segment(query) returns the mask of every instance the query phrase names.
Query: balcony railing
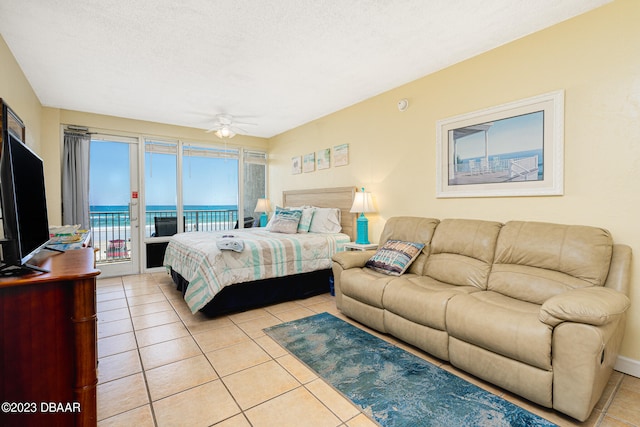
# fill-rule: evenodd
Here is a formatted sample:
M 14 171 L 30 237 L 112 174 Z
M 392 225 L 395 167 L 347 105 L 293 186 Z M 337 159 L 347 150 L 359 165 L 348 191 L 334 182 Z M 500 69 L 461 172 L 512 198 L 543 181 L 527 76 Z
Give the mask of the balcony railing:
M 129 211 L 110 211 L 106 212 L 90 211 L 90 218 L 93 247 L 100 249 L 96 252 L 96 260 L 100 263 L 107 263 L 131 260 L 131 238 L 130 215 Z M 183 210 L 184 232 L 229 230 L 235 227 L 237 219 L 237 210 Z M 178 216 L 176 211 L 167 210 L 163 211 L 145 211 L 145 237 L 152 237 L 158 234 L 155 229 L 155 218 L 169 218 Z
M 183 220 L 185 232 L 196 231 L 212 231 L 225 230 L 234 228 L 237 220 L 237 210 L 183 210 L 184 215 Z M 145 236 L 150 237 L 155 233 L 154 226 L 155 218 L 167 218 L 176 217 L 177 211 L 165 210 L 167 211 L 146 211 L 145 216 L 147 227 Z

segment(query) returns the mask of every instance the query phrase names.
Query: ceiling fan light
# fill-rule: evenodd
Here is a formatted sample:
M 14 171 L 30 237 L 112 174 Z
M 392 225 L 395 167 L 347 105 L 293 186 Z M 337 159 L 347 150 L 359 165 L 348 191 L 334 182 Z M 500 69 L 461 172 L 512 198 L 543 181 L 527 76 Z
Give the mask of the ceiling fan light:
M 222 139 L 223 138 L 232 138 L 236 135 L 229 127 L 225 126 L 223 126 L 223 127 L 216 131 L 215 134 L 218 137 Z

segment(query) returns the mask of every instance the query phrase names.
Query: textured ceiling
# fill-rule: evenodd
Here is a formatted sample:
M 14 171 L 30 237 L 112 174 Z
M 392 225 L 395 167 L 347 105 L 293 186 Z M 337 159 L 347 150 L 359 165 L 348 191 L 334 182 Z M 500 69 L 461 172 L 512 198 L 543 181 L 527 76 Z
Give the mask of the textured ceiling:
M 611 1 L 606 0 L 273 0 L 0 0 L 0 31 L 42 104 L 46 106 L 207 129 L 217 113 L 226 113 L 252 125 L 242 126 L 250 136 L 270 137 L 582 13 Z

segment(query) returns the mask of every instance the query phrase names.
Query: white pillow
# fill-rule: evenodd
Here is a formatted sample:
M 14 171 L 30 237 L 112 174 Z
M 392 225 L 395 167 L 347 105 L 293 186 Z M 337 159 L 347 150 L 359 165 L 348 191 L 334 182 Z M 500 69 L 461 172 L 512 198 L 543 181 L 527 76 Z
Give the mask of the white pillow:
M 339 208 L 322 208 L 316 207 L 313 216 L 309 230 L 309 232 L 320 233 L 339 233 L 341 230 L 341 213 Z

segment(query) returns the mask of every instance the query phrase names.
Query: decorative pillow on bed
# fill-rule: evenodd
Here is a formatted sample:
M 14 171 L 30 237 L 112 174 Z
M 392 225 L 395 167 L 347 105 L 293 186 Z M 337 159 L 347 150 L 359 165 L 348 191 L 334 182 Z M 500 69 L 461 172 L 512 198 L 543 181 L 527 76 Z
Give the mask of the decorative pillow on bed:
M 396 240 L 389 240 L 380 248 L 379 248 L 375 255 L 366 262 L 365 266 L 377 271 L 385 274 L 399 276 L 404 273 L 411 264 L 418 256 L 425 245 L 421 243 L 407 242 Z
M 299 207 L 288 207 L 285 209 L 294 210 L 302 210 L 302 215 L 298 226 L 297 233 L 308 233 L 309 231 L 313 216 L 316 208 L 308 206 L 303 206 Z
M 279 206 L 276 206 L 275 209 L 273 216 L 270 218 L 265 228 L 268 231 L 270 231 L 272 224 L 275 222 L 277 214 L 282 211 L 287 209 Z
M 341 221 L 340 223 L 341 216 L 340 209 L 336 208 L 323 208 L 315 207 L 315 211 L 312 218 L 309 230 L 309 232 L 320 233 L 339 233 L 341 230 Z
M 276 213 L 269 224 L 269 231 L 274 232 L 282 233 L 293 234 L 297 233 L 298 225 L 300 221 L 302 214 L 302 210 L 281 210 L 276 212 Z

